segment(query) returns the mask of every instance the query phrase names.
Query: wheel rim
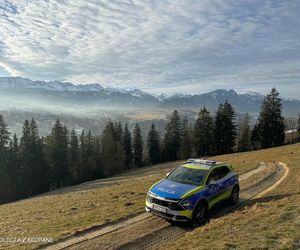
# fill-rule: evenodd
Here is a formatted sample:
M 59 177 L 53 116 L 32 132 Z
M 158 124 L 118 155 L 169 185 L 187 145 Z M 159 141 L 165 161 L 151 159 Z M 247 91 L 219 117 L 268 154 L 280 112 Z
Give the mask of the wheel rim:
M 235 188 L 232 196 L 234 202 L 237 203 L 239 199 L 239 192 L 237 188 Z
M 206 213 L 206 209 L 203 207 L 199 207 L 196 212 L 196 219 L 198 224 L 200 224 L 204 222 L 205 220 Z

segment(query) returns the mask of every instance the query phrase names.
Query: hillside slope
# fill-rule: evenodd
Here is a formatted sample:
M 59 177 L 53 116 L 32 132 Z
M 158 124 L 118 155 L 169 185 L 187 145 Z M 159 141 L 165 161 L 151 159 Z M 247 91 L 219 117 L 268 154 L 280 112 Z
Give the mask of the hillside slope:
M 242 210 L 238 210 L 233 213 L 228 214 L 220 218 L 214 219 L 202 227 L 197 229 L 178 240 L 161 249 L 262 249 L 300 249 L 300 144 L 296 145 L 281 147 L 267 150 L 238 154 L 232 156 L 222 156 L 217 158 L 234 162 L 240 164 L 256 159 L 270 159 L 287 162 L 289 169 L 289 174 L 285 180 L 277 187 L 262 197 L 256 198 L 248 203 Z
M 143 211 L 145 194 L 152 183 L 164 177 L 167 172 L 180 163 L 173 162 L 131 171 L 112 178 L 87 183 L 54 191 L 32 198 L 0 206 L 0 217 L 5 219 L 0 220 L 0 237 L 50 237 L 56 240 L 81 230 L 129 216 Z M 237 211 L 218 219 L 214 219 L 208 224 L 188 234 L 182 239 L 168 247 L 175 249 L 197 248 L 212 249 L 220 247 L 226 249 L 231 246 L 241 248 L 277 247 L 286 244 L 290 247 L 300 239 L 299 231 L 300 197 L 300 144 L 287 146 L 264 150 L 220 156 L 214 158 L 216 159 L 230 162 L 241 173 L 257 166 L 258 162 L 275 160 L 289 163 L 290 173 L 286 179 L 271 193 L 266 194 L 264 198 L 256 199 L 241 211 Z M 24 249 L 33 248 L 37 245 L 24 245 L 6 244 L 0 242 L 0 249 Z M 185 245 L 188 239 L 189 245 Z

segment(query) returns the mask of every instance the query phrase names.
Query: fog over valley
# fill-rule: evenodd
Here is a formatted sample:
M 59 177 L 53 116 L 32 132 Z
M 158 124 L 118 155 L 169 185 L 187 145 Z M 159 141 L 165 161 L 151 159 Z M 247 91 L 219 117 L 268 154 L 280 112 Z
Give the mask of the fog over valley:
M 60 117 L 68 126 L 77 128 L 79 132 L 82 128 L 91 130 L 95 133 L 101 132 L 106 122 L 110 119 L 123 121 L 133 125 L 136 121 L 147 127 L 153 122 L 158 125 L 158 128 L 163 128 L 170 113 L 175 109 L 180 110 L 182 115 L 187 117 L 190 121 L 194 121 L 199 110 L 205 106 L 214 114 L 220 104 L 227 100 L 232 104 L 237 114 L 242 114 L 248 112 L 254 122 L 258 114 L 264 93 L 260 93 L 252 92 L 239 94 L 233 90 L 220 89 L 207 93 L 202 93 L 191 95 L 187 95 L 179 93 L 169 96 L 163 94 L 157 95 L 152 94 L 136 89 L 123 89 L 103 87 L 98 84 L 91 84 L 73 85 L 75 84 L 56 81 L 49 82 L 41 81 L 33 81 L 29 79 L 17 77 L 0 77 L 0 109 L 8 121 L 9 126 L 12 128 L 13 132 L 20 133 L 23 121 L 34 116 L 40 124 L 41 133 L 46 134 L 54 123 L 57 117 Z M 295 116 L 300 108 L 300 101 L 293 99 L 291 100 L 283 98 L 283 112 L 289 116 Z

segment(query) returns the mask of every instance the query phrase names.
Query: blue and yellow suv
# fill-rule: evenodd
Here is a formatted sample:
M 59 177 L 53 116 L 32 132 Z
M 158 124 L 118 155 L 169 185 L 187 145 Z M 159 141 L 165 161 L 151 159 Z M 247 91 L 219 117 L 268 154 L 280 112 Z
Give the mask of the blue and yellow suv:
M 199 159 L 189 159 L 185 164 L 178 167 L 170 173 L 168 173 L 166 178 L 154 184 L 149 190 L 146 199 L 146 211 L 173 221 L 192 221 L 196 225 L 200 225 L 204 223 L 206 219 L 208 211 L 216 204 L 227 199 L 233 204 L 238 203 L 239 197 L 239 187 L 238 174 L 233 170 L 232 166 L 226 163 Z

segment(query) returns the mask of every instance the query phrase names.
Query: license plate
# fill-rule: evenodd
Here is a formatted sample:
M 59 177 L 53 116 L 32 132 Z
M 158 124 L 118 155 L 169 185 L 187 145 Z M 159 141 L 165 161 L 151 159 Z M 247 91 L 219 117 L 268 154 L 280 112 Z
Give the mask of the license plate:
M 166 208 L 155 205 L 153 205 L 153 209 L 160 212 L 166 213 L 167 211 L 167 209 Z

